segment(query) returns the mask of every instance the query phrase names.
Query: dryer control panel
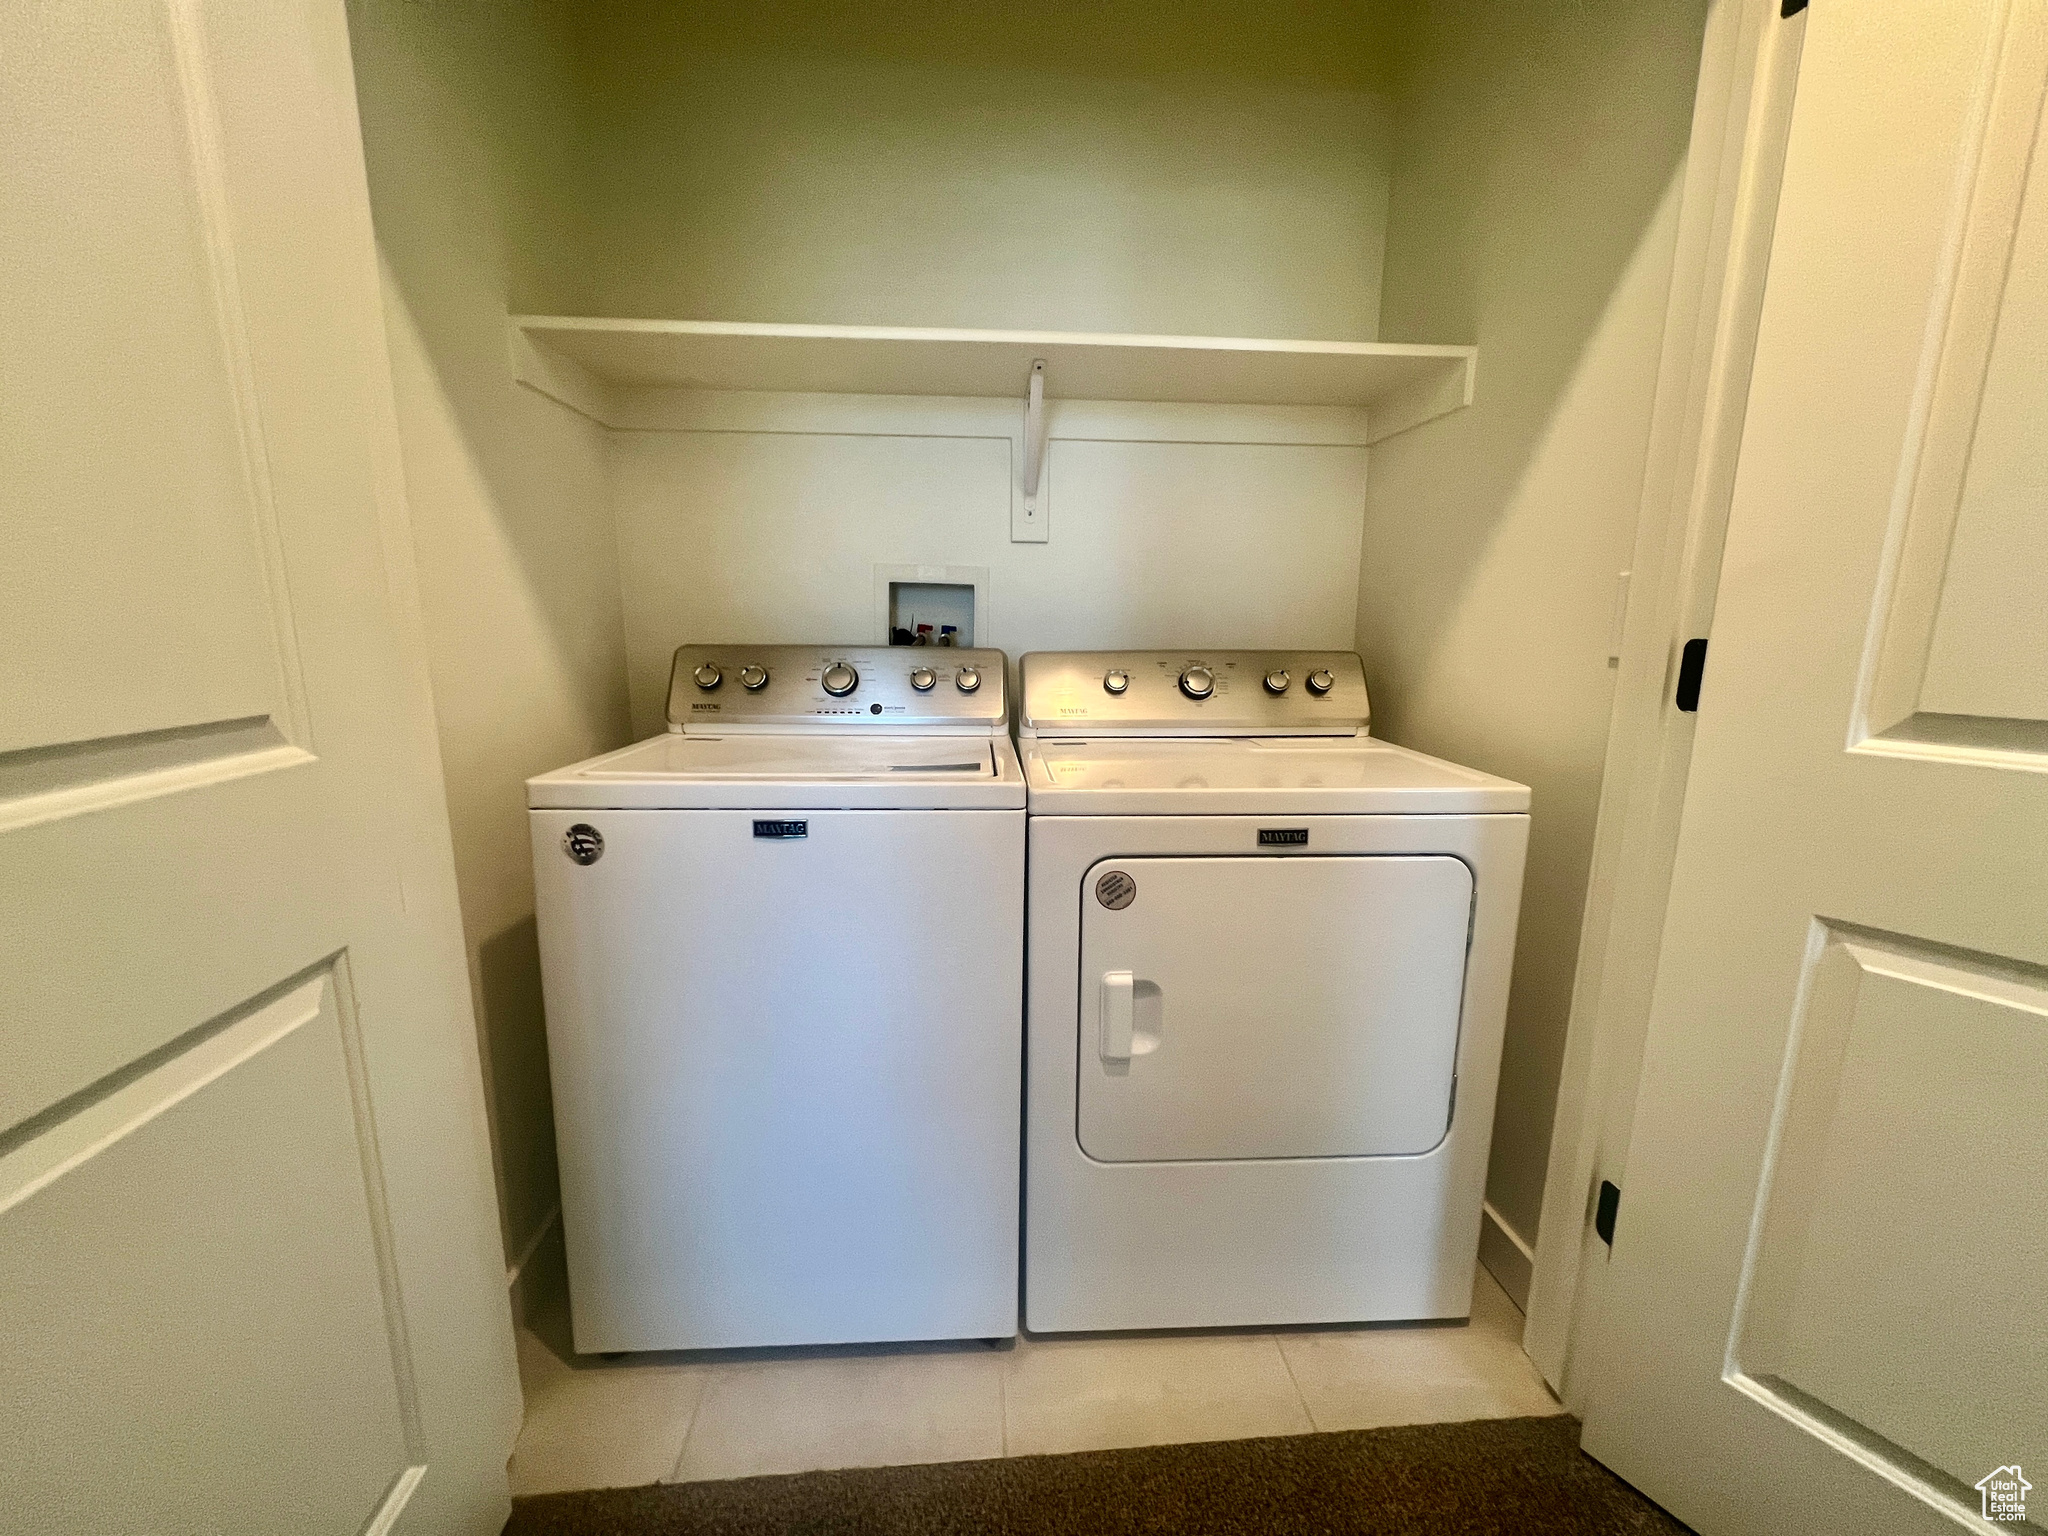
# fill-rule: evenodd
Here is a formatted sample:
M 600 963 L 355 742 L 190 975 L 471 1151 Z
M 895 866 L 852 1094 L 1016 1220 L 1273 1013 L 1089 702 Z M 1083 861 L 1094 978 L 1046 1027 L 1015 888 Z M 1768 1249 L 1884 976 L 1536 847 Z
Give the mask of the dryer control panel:
M 1317 651 L 1189 651 L 1041 652 L 1027 654 L 1021 662 L 1022 728 L 1039 736 L 1176 735 L 1222 736 L 1357 735 L 1368 732 L 1370 713 L 1362 660 L 1356 653 Z
M 987 735 L 1006 728 L 1008 713 L 1006 660 L 1001 650 L 942 647 L 869 646 L 683 645 L 674 654 L 668 700 L 668 727 L 674 732 L 724 734 L 751 729 L 844 729 L 888 733 L 962 730 Z

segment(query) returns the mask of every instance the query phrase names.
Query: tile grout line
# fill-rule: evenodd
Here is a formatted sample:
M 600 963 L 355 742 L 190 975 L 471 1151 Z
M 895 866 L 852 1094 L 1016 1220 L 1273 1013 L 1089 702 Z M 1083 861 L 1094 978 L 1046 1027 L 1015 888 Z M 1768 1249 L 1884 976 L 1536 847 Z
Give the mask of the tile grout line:
M 664 1481 L 670 1484 L 679 1483 L 682 1464 L 697 1421 L 712 1390 L 727 1368 L 723 1366 L 714 1366 L 709 1373 L 702 1389 L 693 1403 L 691 1414 L 669 1474 Z
M 999 1358 L 996 1363 L 999 1392 L 999 1424 L 1001 1455 L 1002 1459 L 1010 1458 L 1008 1426 L 1007 1385 L 1007 1362 Z M 1022 1347 L 1021 1335 L 1013 1349 Z
M 1297 1398 L 1311 1427 L 1312 1432 L 1321 1433 L 1320 1427 L 1293 1370 L 1282 1341 L 1278 1335 L 1269 1335 L 1279 1354 L 1292 1386 L 1297 1394 Z

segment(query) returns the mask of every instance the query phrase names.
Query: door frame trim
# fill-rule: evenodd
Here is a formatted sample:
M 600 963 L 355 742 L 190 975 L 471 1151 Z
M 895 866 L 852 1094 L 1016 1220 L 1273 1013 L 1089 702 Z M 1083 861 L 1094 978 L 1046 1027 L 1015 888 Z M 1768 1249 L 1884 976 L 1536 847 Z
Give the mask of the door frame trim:
M 1705 30 L 1673 265 L 1579 950 L 1527 1308 L 1524 1348 L 1570 1410 L 1584 1416 L 1590 1391 L 1583 1345 L 1600 1327 L 1607 1250 L 1593 1231 L 1593 1198 L 1603 1179 L 1622 1184 L 1696 717 L 1673 706 L 1671 687 L 1685 640 L 1710 632 L 1806 18 L 1782 18 L 1777 0 L 1714 0 Z

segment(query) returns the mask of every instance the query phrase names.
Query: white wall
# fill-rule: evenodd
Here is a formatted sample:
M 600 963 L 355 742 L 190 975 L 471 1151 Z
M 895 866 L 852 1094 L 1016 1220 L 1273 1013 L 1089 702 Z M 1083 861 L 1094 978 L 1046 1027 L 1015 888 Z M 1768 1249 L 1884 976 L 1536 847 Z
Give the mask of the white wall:
M 681 318 L 975 326 L 1371 339 L 1377 318 L 1388 154 L 1381 5 L 1353 0 L 1295 5 L 1259 15 L 1225 3 L 1187 3 L 1171 16 L 1122 0 L 1002 6 L 776 0 L 745 7 L 626 4 L 591 6 L 577 33 L 588 117 L 589 276 L 572 297 L 600 314 Z
M 352 10 L 466 916 L 491 1055 L 510 1233 L 522 1234 L 553 1187 L 519 779 L 621 739 L 655 730 L 669 650 L 686 639 L 870 640 L 876 562 L 988 566 L 992 609 L 981 640 L 1010 649 L 1151 644 L 1360 645 L 1385 734 L 1532 783 L 1536 818 L 1489 1193 L 1525 1237 L 1535 1230 L 1608 712 L 1607 625 L 1635 511 L 1702 3 L 1314 0 L 1278 8 L 1189 0 L 1168 25 L 1142 0 L 963 6 L 932 0 L 763 0 L 752 6 L 661 6 L 632 0 L 356 0 Z M 1051 445 L 1051 543 L 1013 546 L 1006 537 L 1016 407 L 996 402 L 868 402 L 862 429 L 804 399 L 753 400 L 745 429 L 604 431 L 509 382 L 499 324 L 506 307 L 539 312 L 1468 341 L 1482 348 L 1476 406 L 1365 450 L 1344 431 L 1251 429 L 1216 407 Z
M 989 614 L 977 616 L 976 641 L 1018 655 L 1032 649 L 1197 646 L 1345 647 L 1350 643 L 1367 450 L 1352 443 L 1099 441 L 1064 437 L 1055 411 L 1045 481 L 1051 539 L 1042 545 L 1009 543 L 1012 440 L 1002 435 L 1022 412 L 1001 402 L 877 402 L 858 436 L 802 397 L 752 398 L 750 415 L 771 418 L 777 430 L 618 432 L 612 446 L 635 729 L 661 729 L 670 653 L 685 640 L 882 643 L 873 604 L 875 563 L 987 567 Z M 1123 428 L 1229 433 L 1245 415 L 1222 408 L 1119 409 Z M 1307 437 L 1327 436 L 1327 412 L 1289 412 Z
M 1590 0 L 1565 7 L 1504 0 L 1436 0 L 1411 12 L 1401 86 L 1380 333 L 1385 339 L 1477 343 L 1481 354 L 1475 405 L 1375 446 L 1365 515 L 1356 635 L 1375 693 L 1376 733 L 1531 784 L 1534 793 L 1531 842 L 1488 1187 L 1490 1203 L 1525 1241 L 1535 1239 L 1611 703 L 1608 640 L 1617 573 L 1628 565 L 1645 456 L 1704 9 L 1702 0 Z
M 668 652 L 685 638 L 872 639 L 875 562 L 989 566 L 992 603 L 980 640 L 997 645 L 1340 644 L 1350 635 L 1365 457 L 1355 430 L 1242 428 L 1223 412 L 1205 434 L 1181 416 L 1133 435 L 1222 441 L 1056 441 L 1050 450 L 1051 544 L 1008 543 L 1008 485 L 1016 422 L 962 437 L 921 403 L 869 434 L 824 429 L 801 413 L 766 433 L 612 433 L 509 381 L 501 325 L 506 310 L 1370 338 L 1377 318 L 1389 155 L 1386 30 L 1380 0 L 1317 0 L 1248 22 L 1229 0 L 1190 0 L 1169 28 L 1134 0 L 986 7 L 800 0 L 705 8 L 534 0 L 351 0 L 352 26 L 464 911 L 487 1060 L 508 1252 L 519 1253 L 554 1201 L 554 1171 L 521 779 L 624 740 L 631 730 L 658 730 Z
M 755 7 L 595 6 L 576 32 L 587 119 L 589 262 L 571 300 L 594 313 L 692 318 L 1048 328 L 1371 339 L 1377 323 L 1390 149 L 1387 24 L 1377 1 L 1328 0 L 1256 13 L 1215 0 L 1192 0 L 1165 26 L 1157 7 L 1116 0 L 1001 6 L 773 0 Z M 1320 441 L 1306 418 L 1285 444 L 1226 410 L 1132 422 L 1126 441 L 1052 442 L 1048 544 L 1008 542 L 1011 445 L 1003 436 L 958 436 L 964 404 L 896 407 L 856 436 L 792 401 L 768 431 L 617 434 L 613 453 L 636 730 L 658 729 L 669 653 L 690 639 L 878 642 L 872 593 L 877 562 L 987 566 L 991 612 L 976 640 L 1008 650 L 1115 645 L 1346 645 L 1351 635 L 1366 457 L 1356 430 Z
M 552 263 L 569 257 L 555 214 L 568 203 L 571 105 L 560 10 L 546 4 L 458 0 L 356 0 L 349 13 L 378 242 L 384 265 L 388 327 L 462 908 L 486 1070 L 507 1255 L 521 1253 L 557 1201 L 522 779 L 626 740 L 624 669 L 615 534 L 605 485 L 602 432 L 582 417 L 511 382 L 502 334 L 506 309 L 551 288 Z

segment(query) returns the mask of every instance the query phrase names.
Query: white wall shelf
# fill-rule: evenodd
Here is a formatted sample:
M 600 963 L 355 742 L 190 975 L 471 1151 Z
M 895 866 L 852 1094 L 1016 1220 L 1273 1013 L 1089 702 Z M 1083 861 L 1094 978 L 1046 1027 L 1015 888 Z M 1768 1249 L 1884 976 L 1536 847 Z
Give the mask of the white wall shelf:
M 1471 403 L 1477 348 L 1463 346 L 1047 332 L 522 316 L 510 316 L 515 373 L 523 382 L 604 422 L 612 417 L 613 391 L 653 388 L 772 392 L 1024 398 L 1035 361 L 1045 361 L 1047 395 L 1079 400 L 1350 407 L 1367 412 L 1367 441 L 1375 441 Z

